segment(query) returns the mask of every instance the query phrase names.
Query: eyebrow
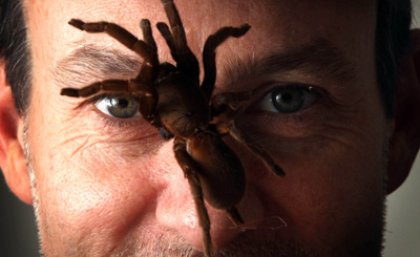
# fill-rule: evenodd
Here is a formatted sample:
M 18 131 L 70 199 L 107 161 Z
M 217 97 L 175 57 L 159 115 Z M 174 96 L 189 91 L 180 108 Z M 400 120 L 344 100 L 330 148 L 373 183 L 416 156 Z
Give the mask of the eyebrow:
M 102 47 L 92 44 L 87 44 L 77 48 L 67 56 L 60 60 L 57 64 L 53 72 L 53 75 L 56 82 L 60 87 L 83 87 L 95 82 L 95 79 L 105 79 L 116 78 L 134 77 L 139 70 L 141 65 L 141 59 L 116 49 L 110 49 L 106 47 Z
M 279 74 L 290 71 L 299 70 L 309 74 L 315 75 L 316 77 L 332 79 L 337 82 L 354 80 L 357 77 L 354 64 L 349 61 L 341 50 L 333 45 L 329 40 L 322 38 L 310 43 L 298 46 L 286 48 L 276 52 L 261 57 L 253 56 L 248 57 L 245 61 L 235 61 L 226 66 L 222 72 L 224 79 L 224 84 L 235 86 L 238 82 L 269 74 Z
M 244 61 L 229 61 L 222 71 L 222 85 L 228 85 L 233 88 L 243 86 L 237 81 L 242 81 L 270 74 L 278 74 L 294 70 L 298 70 L 321 77 L 331 78 L 337 82 L 354 80 L 356 76 L 354 64 L 349 61 L 341 50 L 333 45 L 329 40 L 322 38 L 306 44 L 282 49 L 281 50 L 261 57 L 252 55 Z M 93 79 L 107 79 L 111 76 L 115 76 L 119 78 L 134 77 L 139 70 L 141 65 L 141 58 L 127 53 L 117 49 L 111 49 L 93 44 L 86 44 L 77 48 L 67 56 L 59 61 L 53 73 L 56 83 L 61 87 L 81 87 L 86 86 L 96 81 Z

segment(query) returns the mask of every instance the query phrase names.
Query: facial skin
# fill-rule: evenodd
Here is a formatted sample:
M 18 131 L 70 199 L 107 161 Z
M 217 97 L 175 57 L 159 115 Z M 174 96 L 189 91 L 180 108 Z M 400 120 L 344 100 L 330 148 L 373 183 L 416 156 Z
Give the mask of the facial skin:
M 208 206 L 212 228 L 212 239 L 221 256 L 286 256 L 291 257 L 380 256 L 387 171 L 387 153 L 394 123 L 385 117 L 376 80 L 375 65 L 375 33 L 376 3 L 372 1 L 273 1 L 180 1 L 176 2 L 185 26 L 190 47 L 199 58 L 206 37 L 221 27 L 248 23 L 253 27 L 243 38 L 230 40 L 217 49 L 217 64 L 218 74 L 216 92 L 241 91 L 264 87 L 261 97 L 253 99 L 245 113 L 238 117 L 238 124 L 284 168 L 287 177 L 277 177 L 241 145 L 228 138 L 229 145 L 241 156 L 247 172 L 247 193 L 238 208 L 246 222 L 244 230 L 234 229 L 223 211 Z M 85 62 L 67 62 L 76 49 L 99 49 L 102 54 L 118 51 L 137 59 L 142 59 L 105 34 L 87 34 L 67 25 L 70 19 L 77 18 L 87 21 L 111 21 L 119 24 L 140 37 L 139 20 L 146 17 L 153 23 L 167 20 L 160 1 L 80 1 L 26 1 L 25 7 L 32 62 L 32 95 L 27 117 L 16 122 L 19 146 L 25 150 L 32 178 L 32 198 L 24 185 L 17 194 L 27 202 L 33 201 L 36 208 L 43 255 L 47 257 L 66 257 L 197 256 L 203 249 L 201 234 L 188 184 L 173 155 L 172 141 L 164 141 L 156 130 L 139 117 L 123 120 L 110 117 L 96 108 L 93 100 L 77 99 L 60 96 L 60 87 L 82 87 L 98 80 L 133 77 L 138 72 L 130 67 L 107 73 L 99 63 L 80 67 Z M 314 94 L 304 94 L 306 106 L 292 113 L 277 112 L 264 96 L 275 86 L 287 87 L 295 84 L 312 86 Z M 167 45 L 154 27 L 161 62 L 172 62 Z M 259 68 L 265 57 L 282 55 L 276 69 Z M 289 64 L 296 59 L 299 65 Z

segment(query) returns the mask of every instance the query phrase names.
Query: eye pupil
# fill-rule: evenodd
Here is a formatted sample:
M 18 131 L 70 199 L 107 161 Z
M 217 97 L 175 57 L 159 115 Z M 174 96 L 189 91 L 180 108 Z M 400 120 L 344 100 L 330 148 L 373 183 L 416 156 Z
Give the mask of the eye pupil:
M 290 103 L 292 101 L 293 97 L 293 95 L 288 92 L 284 94 L 279 94 L 275 96 L 276 98 L 276 102 L 281 102 Z
M 297 90 L 279 89 L 272 92 L 272 101 L 275 108 L 280 112 L 284 112 L 288 113 L 297 111 L 297 110 L 301 109 L 304 103 L 305 99 L 304 99 L 302 90 Z
M 113 98 L 111 101 L 111 105 L 116 106 L 119 108 L 127 108 L 129 104 L 129 101 L 127 99 L 121 98 Z

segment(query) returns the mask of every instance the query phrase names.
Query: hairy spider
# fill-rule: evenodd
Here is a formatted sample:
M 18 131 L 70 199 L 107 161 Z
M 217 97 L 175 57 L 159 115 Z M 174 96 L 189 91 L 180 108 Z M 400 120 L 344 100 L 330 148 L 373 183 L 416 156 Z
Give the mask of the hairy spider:
M 143 35 L 142 41 L 117 24 L 105 22 L 86 23 L 77 19 L 72 19 L 69 24 L 81 30 L 92 33 L 104 32 L 144 58 L 138 76 L 127 80 L 104 80 L 79 89 L 73 88 L 63 88 L 60 94 L 72 97 L 86 97 L 102 93 L 127 93 L 139 100 L 139 111 L 144 119 L 161 131 L 161 135 L 166 139 L 174 138 L 174 154 L 188 181 L 195 204 L 200 225 L 202 229 L 205 256 L 212 256 L 212 244 L 210 232 L 210 222 L 204 199 L 215 208 L 225 210 L 231 221 L 238 225 L 244 222 L 236 206 L 244 195 L 246 180 L 244 169 L 238 157 L 222 140 L 222 136 L 229 134 L 235 139 L 246 146 L 264 161 L 266 165 L 278 175 L 283 176 L 283 171 L 264 150 L 249 141 L 245 135 L 234 125 L 234 118 L 254 92 L 223 93 L 212 97 L 216 76 L 215 53 L 217 47 L 230 37 L 242 37 L 251 27 L 247 24 L 237 27 L 223 27 L 207 38 L 203 49 L 204 78 L 200 86 L 199 77 L 199 63 L 187 44 L 184 28 L 173 0 L 162 0 L 170 26 L 163 22 L 157 23 L 157 27 L 169 47 L 177 66 L 167 63 L 159 63 L 156 45 L 149 20 L 143 19 L 140 24 Z

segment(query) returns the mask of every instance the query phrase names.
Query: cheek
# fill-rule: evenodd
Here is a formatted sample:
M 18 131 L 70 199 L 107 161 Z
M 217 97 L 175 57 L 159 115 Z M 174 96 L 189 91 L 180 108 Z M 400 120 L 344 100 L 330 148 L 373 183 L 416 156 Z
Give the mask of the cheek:
M 274 178 L 270 175 L 260 182 L 260 187 L 265 196 L 267 208 L 276 213 L 281 213 L 288 224 L 290 231 L 299 238 L 315 248 L 323 249 L 322 245 L 329 245 L 333 246 L 342 245 L 348 240 L 352 240 L 355 244 L 373 236 L 372 233 L 381 229 L 381 219 L 384 197 L 384 191 L 385 157 L 383 153 L 386 146 L 384 133 L 369 135 L 361 130 L 355 129 L 349 134 L 342 133 L 325 139 L 326 144 L 313 144 L 311 148 L 306 147 L 278 156 L 287 175 L 283 178 Z
M 32 162 L 37 181 L 36 188 L 39 201 L 40 227 L 41 237 L 45 246 L 51 248 L 68 245 L 74 245 L 81 240 L 92 240 L 99 235 L 104 240 L 110 242 L 107 247 L 111 247 L 118 242 L 129 229 L 146 219 L 146 211 L 151 200 L 155 198 L 157 184 L 150 172 L 158 173 L 159 169 L 158 161 L 148 156 L 140 156 L 127 162 L 122 156 L 123 147 L 110 144 L 96 133 L 75 132 L 67 126 L 63 129 L 56 123 L 49 123 L 49 127 L 42 123 L 42 118 L 37 118 L 30 123 L 39 125 L 30 128 L 29 142 Z M 58 240 L 55 235 L 62 235 Z

